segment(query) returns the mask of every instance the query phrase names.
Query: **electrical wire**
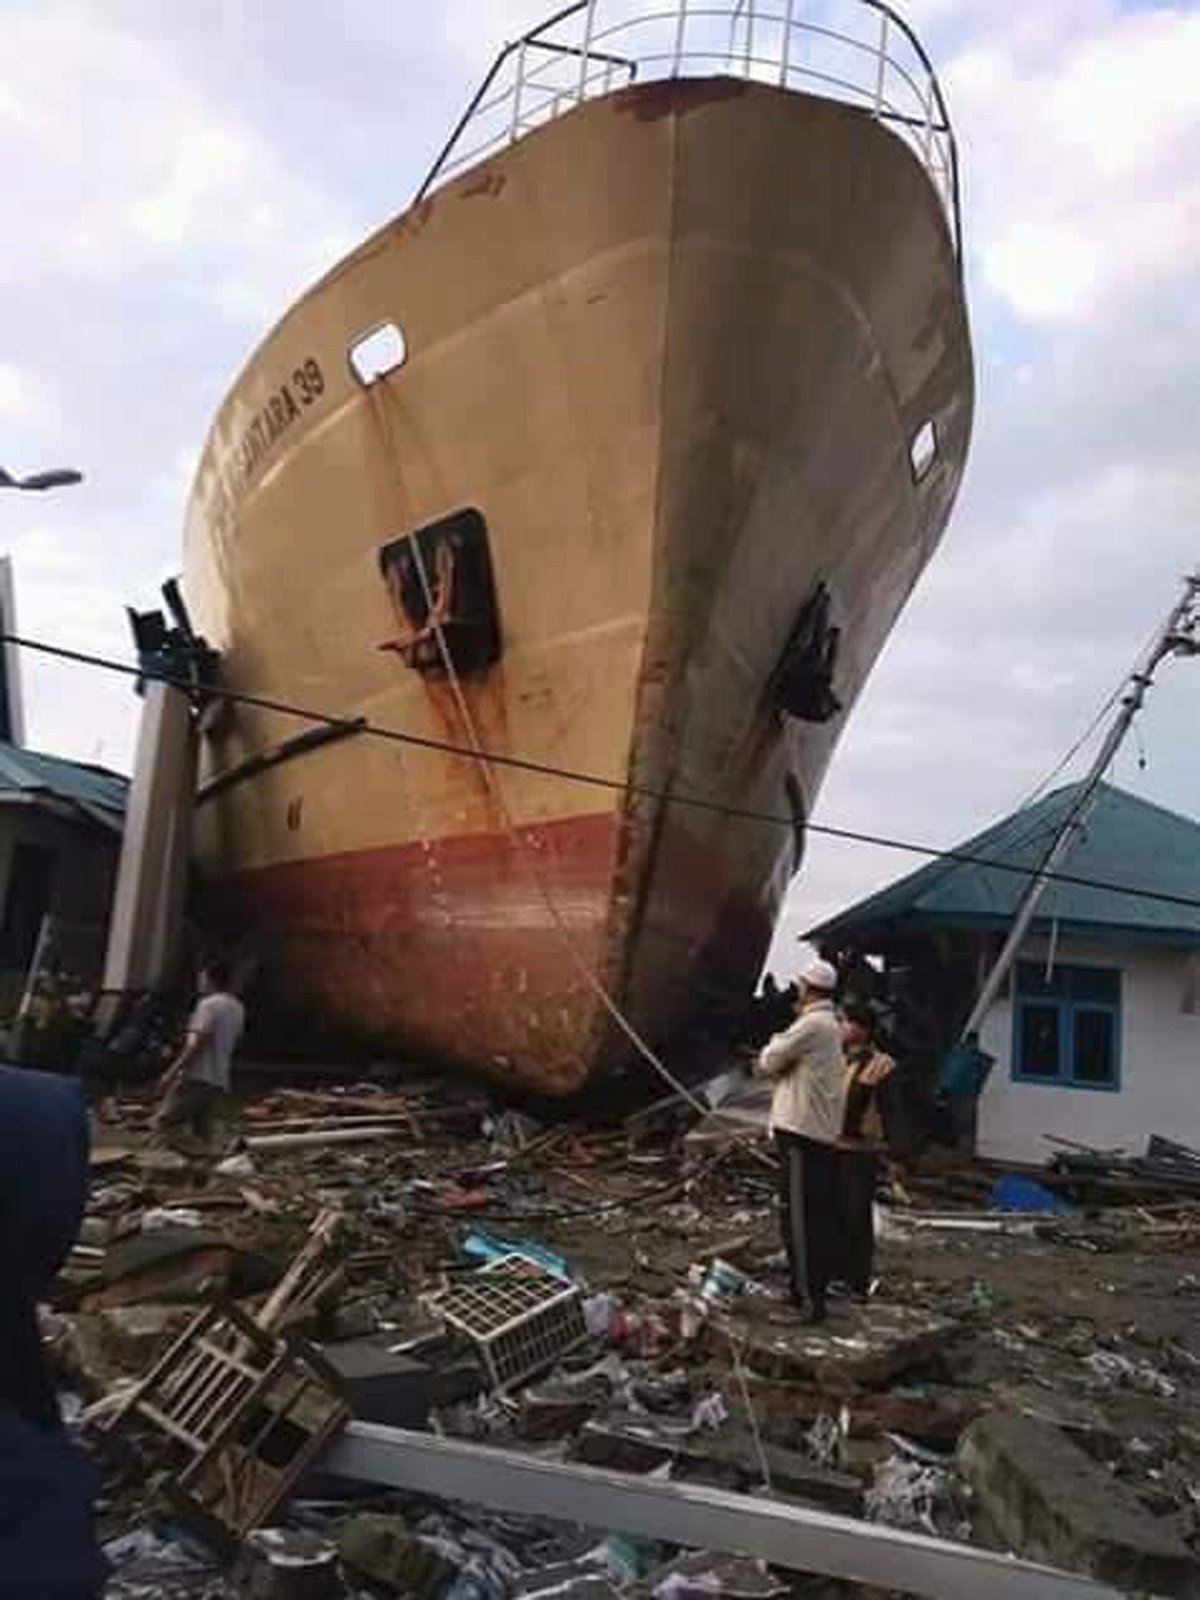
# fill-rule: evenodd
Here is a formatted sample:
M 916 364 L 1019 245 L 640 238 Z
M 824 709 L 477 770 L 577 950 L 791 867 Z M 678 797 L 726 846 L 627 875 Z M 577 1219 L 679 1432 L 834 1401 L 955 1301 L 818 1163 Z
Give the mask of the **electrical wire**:
M 1115 707 L 1130 684 L 1132 674 L 1128 672 L 1122 676 L 1099 708 L 1086 728 L 1056 765 L 1016 808 L 1018 813 L 1033 805 L 1079 753 L 1096 732 L 1107 714 Z M 1135 657 L 1135 662 L 1142 663 L 1158 634 L 1157 626 L 1148 633 L 1140 645 Z
M 1031 809 L 1046 793 L 1057 777 L 1067 768 L 1098 730 L 1107 714 L 1116 706 L 1130 682 L 1130 675 L 1125 673 L 1098 709 L 1085 729 L 1056 764 L 1018 804 L 1011 814 L 1014 818 Z M 1028 830 L 997 842 L 997 848 L 1012 855 L 1035 844 L 1048 833 L 1052 844 L 1061 827 L 1061 819 L 1048 825 L 1045 818 L 1038 816 Z M 1141 660 L 1156 636 L 1156 630 L 1152 630 L 1139 649 L 1136 660 Z
M 1057 764 L 1041 781 L 1019 807 L 1018 811 L 1023 811 L 1037 802 L 1055 780 L 1070 764 L 1098 730 L 1105 717 L 1117 703 L 1129 681 L 1127 675 L 1100 707 L 1088 726 Z
M 1032 807 L 1099 729 L 1105 718 L 1137 681 L 1147 655 L 1158 636 L 1156 627 L 1145 638 L 1137 652 L 1133 669 L 1122 677 L 1095 714 L 1087 727 L 1056 765 L 1018 808 L 1019 812 Z M 1036 868 L 1036 875 L 1052 882 L 1054 875 L 1044 873 L 1045 865 L 1051 858 L 1059 839 L 1067 828 L 1078 825 L 1083 809 L 1084 797 L 1076 795 L 1063 817 L 1056 822 L 1053 835 Z M 1009 842 L 1007 848 L 1011 850 L 1024 849 L 1038 839 L 1044 831 L 1039 818 L 1029 834 Z M 1144 749 L 1139 726 L 1135 718 L 1130 725 L 1140 748 Z M 1052 938 L 1056 940 L 1058 924 L 1053 923 Z
M 559 779 L 610 792 L 658 800 L 687 809 L 778 827 L 793 833 L 795 824 L 791 815 L 735 805 L 703 796 L 588 772 L 530 758 L 490 750 L 485 753 L 493 765 Z M 478 761 L 481 757 L 471 746 L 298 705 L 271 696 L 217 686 L 204 686 L 204 696 L 419 749 Z M 875 833 L 806 821 L 802 829 L 811 834 L 918 855 L 927 859 L 971 864 L 1028 878 L 1037 874 L 1037 867 L 996 859 L 966 850 L 940 848 Z M 193 695 L 197 685 L 189 678 L 23 636 L 3 633 L 0 642 L 56 659 L 141 680 L 153 680 Z M 1144 901 L 1200 910 L 1200 898 L 1057 871 L 1046 876 L 1048 881 L 1101 891 Z

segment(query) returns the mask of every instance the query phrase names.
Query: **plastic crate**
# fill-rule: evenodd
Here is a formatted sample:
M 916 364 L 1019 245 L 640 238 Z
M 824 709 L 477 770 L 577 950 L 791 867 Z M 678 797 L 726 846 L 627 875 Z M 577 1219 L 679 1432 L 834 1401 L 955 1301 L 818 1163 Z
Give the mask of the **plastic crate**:
M 546 1369 L 588 1337 L 579 1289 L 519 1256 L 505 1256 L 447 1289 L 426 1299 L 427 1307 L 452 1328 L 466 1336 L 476 1346 L 493 1387 L 501 1392 Z

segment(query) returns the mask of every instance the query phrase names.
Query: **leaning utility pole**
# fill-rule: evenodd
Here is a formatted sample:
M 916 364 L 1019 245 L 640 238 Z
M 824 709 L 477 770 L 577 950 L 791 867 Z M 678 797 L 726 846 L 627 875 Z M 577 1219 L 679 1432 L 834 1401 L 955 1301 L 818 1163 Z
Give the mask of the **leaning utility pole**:
M 1184 593 L 1173 607 L 1145 658 L 1134 667 L 1117 715 L 1058 834 L 1019 902 L 1008 937 L 982 988 L 963 1030 L 964 1041 L 976 1036 L 1014 962 L 1051 879 L 1085 825 L 1099 785 L 1141 707 L 1158 665 L 1171 655 L 1190 656 L 1200 654 L 1200 570 L 1184 579 Z

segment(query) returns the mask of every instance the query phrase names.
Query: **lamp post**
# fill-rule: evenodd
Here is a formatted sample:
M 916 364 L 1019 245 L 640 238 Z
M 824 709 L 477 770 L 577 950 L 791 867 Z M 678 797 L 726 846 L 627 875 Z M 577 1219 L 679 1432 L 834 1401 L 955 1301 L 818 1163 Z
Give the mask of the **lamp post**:
M 43 491 L 56 488 L 72 486 L 82 482 L 84 476 L 80 471 L 70 468 L 49 469 L 22 477 L 16 477 L 0 466 L 0 489 L 9 489 L 27 491 Z
M 20 747 L 24 739 L 24 713 L 20 679 L 20 663 L 17 649 L 6 637 L 0 645 L 0 740 Z M 75 468 L 48 468 L 19 478 L 0 466 L 0 489 L 27 491 L 43 491 L 76 485 L 83 481 L 83 474 Z M 12 563 L 7 556 L 0 560 L 0 635 L 6 636 L 17 631 Z

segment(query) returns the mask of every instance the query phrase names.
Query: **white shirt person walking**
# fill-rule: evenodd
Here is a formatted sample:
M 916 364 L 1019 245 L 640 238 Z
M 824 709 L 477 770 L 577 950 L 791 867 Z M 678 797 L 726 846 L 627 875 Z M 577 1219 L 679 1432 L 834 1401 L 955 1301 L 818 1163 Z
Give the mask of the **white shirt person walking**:
M 214 1155 L 232 1085 L 232 1063 L 245 1028 L 245 1011 L 242 1001 L 229 991 L 226 963 L 211 958 L 202 966 L 199 976 L 199 999 L 188 1022 L 186 1038 L 181 1051 L 163 1077 L 164 1101 L 155 1119 L 155 1128 L 187 1154 Z

